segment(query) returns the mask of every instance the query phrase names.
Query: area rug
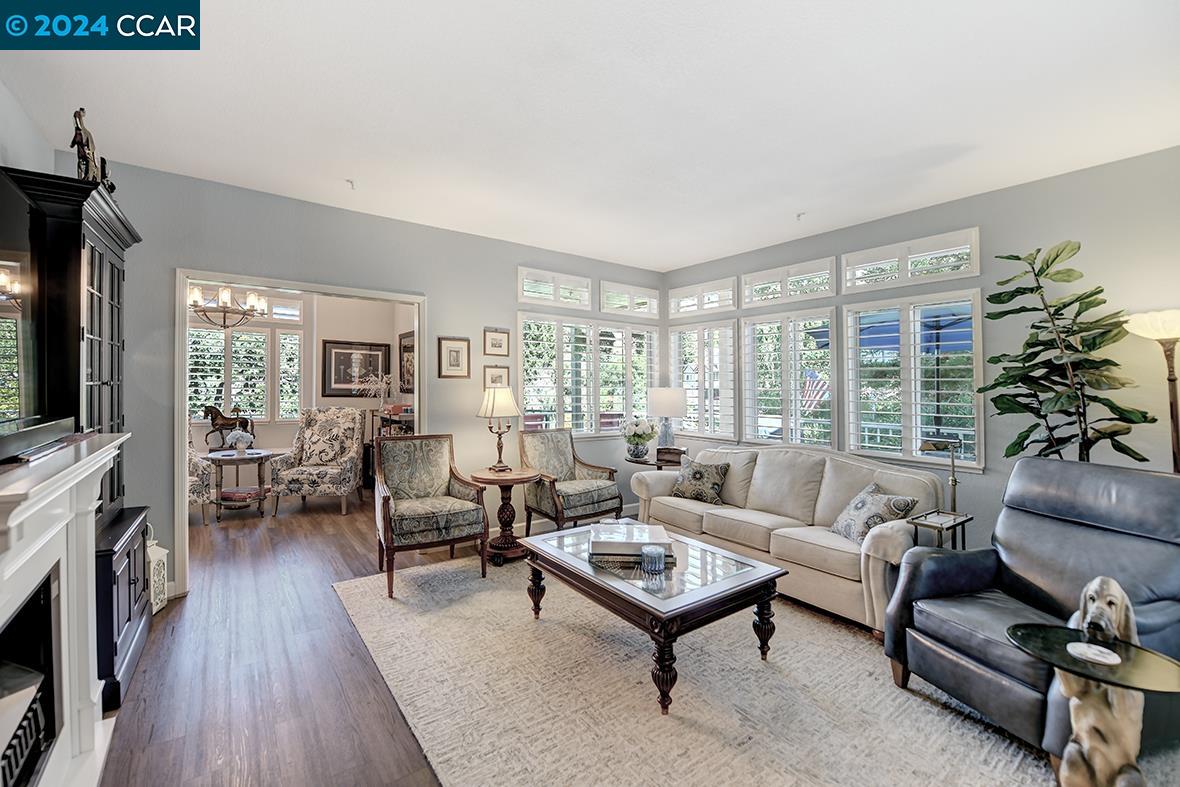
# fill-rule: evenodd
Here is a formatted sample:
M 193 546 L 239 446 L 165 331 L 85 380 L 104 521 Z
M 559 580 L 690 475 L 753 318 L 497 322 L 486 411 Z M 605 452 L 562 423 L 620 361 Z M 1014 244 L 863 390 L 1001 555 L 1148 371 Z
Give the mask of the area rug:
M 676 645 L 678 678 L 669 715 L 661 717 L 650 675 L 650 640 L 642 633 L 553 579 L 548 581 L 540 620 L 534 620 L 526 593 L 527 567 L 520 562 L 489 570 L 482 580 L 476 558 L 467 558 L 397 571 L 394 600 L 387 599 L 383 574 L 339 583 L 335 590 L 443 785 L 545 784 L 709 785 L 728 784 L 826 785 L 1051 785 L 1055 782 L 1044 755 L 1011 738 L 915 676 L 908 692 L 894 686 L 882 648 L 864 631 L 780 599 L 774 602 L 776 630 L 767 662 L 760 661 L 750 615 L 740 613 L 684 636 Z M 1150 782 L 1162 784 L 1180 763 L 1178 756 L 1143 761 Z

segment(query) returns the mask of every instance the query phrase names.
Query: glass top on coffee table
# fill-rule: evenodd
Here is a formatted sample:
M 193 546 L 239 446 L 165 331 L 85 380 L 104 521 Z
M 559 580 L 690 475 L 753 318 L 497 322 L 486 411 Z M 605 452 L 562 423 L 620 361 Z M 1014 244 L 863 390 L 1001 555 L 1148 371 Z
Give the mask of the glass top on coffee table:
M 527 538 L 521 541 L 533 551 L 541 551 L 599 584 L 607 586 L 663 616 L 685 606 L 782 575 L 784 570 L 693 539 L 670 533 L 676 563 L 661 574 L 647 575 L 637 565 L 608 560 L 589 561 L 590 525 Z

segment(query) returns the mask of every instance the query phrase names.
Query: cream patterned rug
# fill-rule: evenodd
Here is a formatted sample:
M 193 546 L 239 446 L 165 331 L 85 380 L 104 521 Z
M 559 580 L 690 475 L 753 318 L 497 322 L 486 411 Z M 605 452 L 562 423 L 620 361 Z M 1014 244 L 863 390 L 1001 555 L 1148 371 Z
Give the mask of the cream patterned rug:
M 774 603 L 776 629 L 767 663 L 760 661 L 750 615 L 739 613 L 685 636 L 676 644 L 678 678 L 669 716 L 661 717 L 650 675 L 650 641 L 643 633 L 550 578 L 540 620 L 534 620 L 526 593 L 527 567 L 520 562 L 489 570 L 483 581 L 475 557 L 397 571 L 394 600 L 387 599 L 383 574 L 335 584 L 335 589 L 443 785 L 668 785 L 768 784 L 783 785 L 1053 785 L 1045 756 L 1002 733 L 915 676 L 909 692 L 895 688 L 883 650 L 866 632 L 779 599 Z M 1141 762 L 1150 781 L 1159 785 L 1180 763 L 1180 756 Z

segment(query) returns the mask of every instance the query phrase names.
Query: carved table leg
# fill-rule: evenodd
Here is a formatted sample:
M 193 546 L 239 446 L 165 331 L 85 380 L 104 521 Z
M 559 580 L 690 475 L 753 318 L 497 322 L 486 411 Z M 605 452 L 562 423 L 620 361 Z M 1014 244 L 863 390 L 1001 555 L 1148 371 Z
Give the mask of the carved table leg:
M 505 561 L 519 558 L 524 556 L 526 549 L 516 537 L 513 530 L 516 512 L 512 502 L 512 485 L 501 485 L 501 503 L 497 511 L 497 519 L 500 526 L 500 533 L 488 542 L 488 557 L 495 566 L 502 566 Z
M 543 574 L 541 570 L 534 566 L 530 566 L 530 582 L 527 588 L 528 595 L 532 602 L 532 607 L 535 619 L 539 619 L 539 615 L 541 610 L 541 601 L 545 594 L 545 586 L 543 582 Z
M 652 680 L 659 692 L 658 699 L 662 715 L 667 715 L 671 700 L 670 692 L 677 680 L 678 675 L 674 665 L 676 660 L 673 649 L 675 638 L 665 639 L 658 639 L 652 637 L 655 646 L 652 658 L 653 664 L 651 671 Z
M 765 599 L 757 603 L 755 609 L 755 619 L 753 623 L 753 629 L 759 640 L 759 648 L 762 660 L 766 660 L 769 649 L 769 642 L 775 631 L 776 627 L 772 620 L 774 613 L 771 606 L 771 594 Z

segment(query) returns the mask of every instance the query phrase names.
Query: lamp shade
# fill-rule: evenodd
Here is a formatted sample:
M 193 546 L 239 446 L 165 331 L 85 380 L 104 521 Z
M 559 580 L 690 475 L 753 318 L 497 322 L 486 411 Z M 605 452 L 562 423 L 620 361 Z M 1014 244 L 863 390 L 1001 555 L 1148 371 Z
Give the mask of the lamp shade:
M 648 389 L 648 414 L 657 417 L 684 417 L 686 412 L 686 389 L 673 387 L 655 387 Z
M 476 416 L 483 418 L 493 418 L 518 417 L 520 413 L 514 398 L 511 387 L 490 387 L 485 389 L 483 402 Z
M 1165 310 L 1133 314 L 1128 317 L 1125 326 L 1126 330 L 1141 337 L 1157 340 L 1180 339 L 1180 309 Z

